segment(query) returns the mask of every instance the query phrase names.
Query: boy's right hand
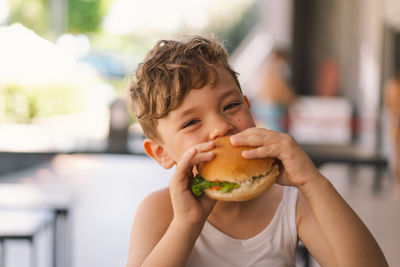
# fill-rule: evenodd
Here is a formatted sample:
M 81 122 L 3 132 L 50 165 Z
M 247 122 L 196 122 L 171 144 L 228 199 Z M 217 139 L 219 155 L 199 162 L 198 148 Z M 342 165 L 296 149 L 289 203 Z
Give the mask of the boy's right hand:
M 173 210 L 174 215 L 173 220 L 180 223 L 184 223 L 184 225 L 203 225 L 208 216 L 211 212 L 216 202 L 216 201 L 209 198 L 204 195 L 198 198 L 194 197 L 189 186 L 190 181 L 193 177 L 193 168 L 201 162 L 207 162 L 213 159 L 216 155 L 211 150 L 215 147 L 215 143 L 211 141 L 206 143 L 202 143 L 187 150 L 176 165 L 175 171 L 169 183 L 169 188 Z

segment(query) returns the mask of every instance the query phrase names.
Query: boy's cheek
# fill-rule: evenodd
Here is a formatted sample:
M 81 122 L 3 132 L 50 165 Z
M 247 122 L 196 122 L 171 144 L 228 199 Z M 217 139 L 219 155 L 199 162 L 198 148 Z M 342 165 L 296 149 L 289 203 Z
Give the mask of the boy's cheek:
M 242 128 L 246 128 L 244 129 L 255 127 L 256 125 L 255 121 L 252 115 L 251 114 L 250 112 L 247 118 L 246 117 L 246 122 L 244 122 L 244 127 Z M 241 119 L 240 118 L 238 122 L 241 123 Z

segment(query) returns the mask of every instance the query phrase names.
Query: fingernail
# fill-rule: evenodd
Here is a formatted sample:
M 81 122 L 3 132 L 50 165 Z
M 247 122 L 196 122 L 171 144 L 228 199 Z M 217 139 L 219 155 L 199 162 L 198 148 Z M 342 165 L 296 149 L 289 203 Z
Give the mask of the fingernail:
M 249 155 L 250 152 L 245 150 L 243 151 L 242 152 L 242 157 L 247 158 L 248 158 L 250 154 Z
M 214 147 L 215 146 L 215 142 L 214 141 L 210 141 L 207 143 L 207 147 L 208 146 Z
M 208 160 L 212 160 L 215 156 L 215 153 L 211 151 L 210 151 L 206 153 L 206 156 Z
M 240 141 L 240 137 L 235 135 L 233 136 L 231 136 L 230 139 L 231 143 L 234 142 L 236 142 Z

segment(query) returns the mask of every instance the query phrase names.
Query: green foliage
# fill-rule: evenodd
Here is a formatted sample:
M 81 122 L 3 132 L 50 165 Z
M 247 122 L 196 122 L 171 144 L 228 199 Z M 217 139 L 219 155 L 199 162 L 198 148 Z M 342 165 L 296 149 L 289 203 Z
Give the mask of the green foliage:
M 68 0 L 68 31 L 74 33 L 91 32 L 96 31 L 99 26 L 101 19 L 99 12 L 100 8 L 100 1 L 96 0 Z
M 10 12 L 9 16 L 10 24 L 16 23 L 20 23 L 31 29 L 40 35 L 45 35 L 47 30 L 49 26 L 49 16 L 48 11 L 46 7 L 46 0 L 28 0 L 30 1 L 22 0 L 10 0 Z
M 24 86 L 16 85 L 0 85 L 0 122 L 29 123 L 33 118 L 46 117 L 80 111 L 85 107 L 83 91 L 75 85 L 65 85 Z
M 84 33 L 95 32 L 99 30 L 101 25 L 101 21 L 107 12 L 113 0 L 59 0 L 66 2 L 68 9 L 64 10 L 65 14 L 68 18 L 68 27 L 67 31 L 73 33 Z M 10 23 L 21 23 L 42 36 L 47 36 L 50 34 L 51 24 L 51 6 L 55 2 L 51 0 L 10 0 L 10 16 L 9 14 Z
M 101 25 L 102 20 L 107 11 L 110 4 L 110 0 L 68 0 L 68 31 L 72 33 L 84 33 L 95 32 L 99 30 Z

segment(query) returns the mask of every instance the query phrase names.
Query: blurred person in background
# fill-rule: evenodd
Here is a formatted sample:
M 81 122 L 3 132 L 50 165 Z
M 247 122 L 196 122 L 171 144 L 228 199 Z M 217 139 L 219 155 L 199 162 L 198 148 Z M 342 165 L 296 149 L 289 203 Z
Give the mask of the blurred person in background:
M 317 76 L 315 92 L 316 96 L 329 97 L 335 97 L 339 95 L 340 77 L 340 70 L 339 66 L 337 62 L 334 58 L 326 57 L 321 63 L 317 71 Z
M 391 161 L 392 169 L 392 174 L 396 183 L 398 191 L 400 192 L 400 69 L 397 69 L 396 73 L 393 78 L 389 79 L 385 85 L 384 92 L 384 96 L 385 106 L 388 112 L 391 135 L 391 140 L 392 142 L 391 147 L 393 148 Z
M 295 99 L 295 95 L 288 81 L 290 76 L 289 67 L 287 61 L 287 54 L 282 50 L 277 49 L 272 52 L 265 65 L 262 71 L 261 82 L 260 87 L 255 96 L 252 102 L 253 106 L 252 107 L 254 115 L 259 123 L 269 129 L 281 132 L 287 132 L 287 110 L 289 106 Z

